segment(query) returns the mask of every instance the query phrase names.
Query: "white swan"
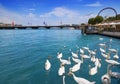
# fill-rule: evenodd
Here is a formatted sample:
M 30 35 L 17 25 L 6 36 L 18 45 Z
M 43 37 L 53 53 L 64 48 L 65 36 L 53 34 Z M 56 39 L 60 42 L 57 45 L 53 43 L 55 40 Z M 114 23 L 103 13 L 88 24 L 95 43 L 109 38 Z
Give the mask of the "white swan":
M 76 58 L 78 58 L 78 55 L 77 54 L 72 52 L 72 56 Z
M 120 65 L 120 63 L 114 60 L 106 60 L 108 59 L 104 60 L 108 63 L 112 64 L 113 65 Z
M 101 62 L 100 64 L 101 60 L 101 59 L 96 58 L 95 61 L 95 66 L 96 66 L 100 68 L 101 66 Z
M 115 78 L 120 79 L 120 73 L 118 72 L 114 72 L 110 71 L 110 76 Z
M 95 62 L 96 60 L 95 56 L 92 56 L 91 58 L 91 62 Z
M 89 47 L 81 47 L 85 50 L 89 50 Z
M 68 64 L 68 65 L 71 64 L 70 57 L 68 57 L 68 60 L 62 59 L 60 57 L 60 61 L 63 65 Z
M 112 57 L 115 59 L 119 59 L 119 58 L 118 54 L 116 54 Z
M 48 70 L 51 68 L 51 64 L 48 59 L 47 59 L 45 63 L 45 69 Z
M 111 65 L 108 65 L 107 68 L 107 73 L 101 77 L 102 83 L 105 84 L 111 84 L 111 78 L 109 74 L 110 68 Z
M 72 57 L 72 59 L 75 63 L 79 63 L 79 62 L 83 63 L 83 60 L 81 56 L 81 60 L 76 58 Z
M 109 75 L 107 74 L 106 74 L 102 76 L 101 81 L 102 79 L 102 84 L 111 84 L 111 79 Z
M 104 43 L 100 43 L 99 46 L 104 47 L 107 45 Z
M 110 53 L 106 53 L 105 55 L 105 53 L 101 53 L 102 56 L 107 59 L 110 59 Z
M 84 50 L 82 49 L 80 49 L 80 53 L 83 54 L 84 54 Z
M 90 58 L 90 56 L 82 54 L 79 55 L 83 58 Z
M 65 84 L 65 75 L 63 75 L 63 84 Z
M 72 74 L 75 81 L 79 84 L 95 84 L 95 82 L 91 82 L 88 80 L 84 78 L 80 77 L 76 77 L 74 73 L 70 73 Z
M 57 59 L 58 57 L 58 59 L 62 58 L 63 53 L 62 55 L 62 53 L 58 53 Z
M 117 50 L 115 49 L 110 48 L 108 49 L 110 52 L 117 53 Z
M 100 36 L 99 40 L 103 40 L 102 36 L 101 38 Z
M 93 55 L 96 55 L 96 49 L 94 50 L 88 50 L 89 53 Z
M 113 58 L 118 60 L 119 59 L 118 52 L 118 50 L 115 55 L 114 54 Z
M 74 66 L 69 69 L 69 72 L 75 72 L 79 70 L 81 65 L 81 62 L 78 63 L 74 65 Z
M 112 42 L 113 41 L 111 37 L 110 42 Z
M 114 49 L 110 47 L 112 46 L 110 45 L 108 50 L 111 52 L 116 53 L 118 52 L 118 49 Z
M 90 69 L 89 71 L 89 75 L 95 75 L 97 72 L 97 68 L 99 67 L 96 66 L 92 68 L 91 69 L 91 65 L 89 65 L 89 69 Z
M 58 71 L 58 75 L 60 76 L 64 74 L 65 73 L 65 69 L 64 65 L 61 64 L 61 65 Z
M 105 50 L 101 48 L 100 47 L 100 51 L 103 53 L 107 52 L 105 51 L 107 50 Z

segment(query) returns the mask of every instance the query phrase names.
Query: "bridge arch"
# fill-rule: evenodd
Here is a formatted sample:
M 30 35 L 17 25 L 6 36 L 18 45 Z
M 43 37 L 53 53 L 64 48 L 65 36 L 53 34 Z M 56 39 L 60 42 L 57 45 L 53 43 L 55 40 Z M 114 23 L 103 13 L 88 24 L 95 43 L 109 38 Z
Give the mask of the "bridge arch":
M 100 13 L 104 11 L 105 10 L 109 9 L 114 11 L 116 19 L 117 21 L 117 12 L 114 8 L 110 7 L 105 7 L 107 8 L 103 8 L 103 9 L 99 11 L 97 16 L 100 16 Z

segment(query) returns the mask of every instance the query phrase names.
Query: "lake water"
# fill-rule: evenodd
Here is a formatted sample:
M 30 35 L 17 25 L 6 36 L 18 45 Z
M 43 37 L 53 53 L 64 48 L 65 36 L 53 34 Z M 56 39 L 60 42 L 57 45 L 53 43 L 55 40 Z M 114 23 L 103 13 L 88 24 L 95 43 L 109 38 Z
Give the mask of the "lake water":
M 63 59 L 67 59 L 67 58 L 72 56 L 71 53 L 70 49 L 74 52 L 75 52 L 81 48 L 88 45 L 90 49 L 95 50 L 93 49 L 97 49 L 97 53 L 96 57 L 101 58 L 102 60 L 102 66 L 99 70 L 98 68 L 98 72 L 96 75 L 92 76 L 89 75 L 89 69 L 88 65 L 90 64 L 90 59 L 85 59 L 83 64 L 81 65 L 81 69 L 75 73 L 76 76 L 85 78 L 89 80 L 90 81 L 95 81 L 96 83 L 97 84 L 101 84 L 101 76 L 105 74 L 106 72 L 106 68 L 107 64 L 104 60 L 100 53 L 99 46 L 100 45 L 97 44 L 106 42 L 106 43 L 111 45 L 112 48 L 119 49 L 119 53 L 120 51 L 120 39 L 118 39 L 112 38 L 112 43 L 110 44 L 110 37 L 108 37 L 97 35 L 81 35 L 81 31 L 79 30 L 50 30 L 45 29 L 43 30 L 0 30 L 0 84 L 62 84 L 62 76 L 58 76 L 58 70 L 60 66 L 60 62 L 57 58 L 57 53 L 62 51 L 63 55 Z M 74 80 L 72 76 L 68 76 L 67 73 L 69 72 L 69 68 L 75 64 L 71 59 L 72 64 L 70 65 L 65 65 L 66 72 L 65 75 L 66 76 L 65 80 L 66 84 L 77 84 Z M 46 71 L 44 67 L 45 66 L 45 62 L 48 57 L 50 58 L 51 65 L 52 65 L 50 70 Z M 112 78 L 112 83 L 110 84 L 120 84 L 120 80 Z M 120 72 L 120 68 L 119 66 L 115 66 L 111 69 L 114 71 Z M 100 36 L 104 40 L 99 40 Z M 79 45 L 79 48 L 75 47 Z M 119 55 L 120 57 L 120 52 Z

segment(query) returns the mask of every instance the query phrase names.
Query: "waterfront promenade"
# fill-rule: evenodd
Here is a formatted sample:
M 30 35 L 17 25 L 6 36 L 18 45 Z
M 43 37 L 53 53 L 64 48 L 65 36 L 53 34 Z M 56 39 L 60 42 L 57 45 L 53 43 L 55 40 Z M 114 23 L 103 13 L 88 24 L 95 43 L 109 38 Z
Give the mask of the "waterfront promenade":
M 116 21 L 113 22 L 101 23 L 94 25 L 87 25 L 89 26 L 85 27 L 84 31 L 86 31 L 83 33 L 90 34 L 97 34 L 107 36 L 118 38 L 120 38 L 120 21 L 116 22 Z

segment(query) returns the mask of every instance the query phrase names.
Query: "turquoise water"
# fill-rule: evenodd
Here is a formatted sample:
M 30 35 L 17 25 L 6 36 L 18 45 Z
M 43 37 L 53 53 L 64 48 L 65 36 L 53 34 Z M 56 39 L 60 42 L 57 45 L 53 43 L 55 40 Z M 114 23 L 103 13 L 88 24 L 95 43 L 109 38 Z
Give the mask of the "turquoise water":
M 75 52 L 79 49 L 75 46 L 83 47 L 88 45 L 90 49 L 98 49 L 96 57 L 101 58 L 102 60 L 102 67 L 99 69 L 97 74 L 93 76 L 89 76 L 88 71 L 89 73 L 89 69 L 88 64 L 90 64 L 90 60 L 89 59 L 85 59 L 83 64 L 81 65 L 81 69 L 75 73 L 76 76 L 85 78 L 89 80 L 90 81 L 95 81 L 96 83 L 97 84 L 101 84 L 101 76 L 105 74 L 106 72 L 106 68 L 107 64 L 104 60 L 99 51 L 99 47 L 98 44 L 101 43 L 106 42 L 109 44 L 110 37 L 101 36 L 97 35 L 81 35 L 81 31 L 79 30 L 49 30 L 46 29 L 42 30 L 0 30 L 0 84 L 62 84 L 62 76 L 58 76 L 58 70 L 60 66 L 60 62 L 57 58 L 57 52 L 62 52 L 63 54 L 63 58 L 66 59 L 70 56 L 71 57 L 71 51 L 68 50 L 70 49 L 74 52 Z M 69 68 L 70 67 L 74 65 L 74 63 L 71 58 L 71 60 L 72 64 L 71 65 L 67 65 L 65 66 L 66 72 L 65 76 L 66 76 L 65 80 L 66 84 L 77 84 L 74 80 L 72 76 L 67 75 Z M 118 39 L 112 38 L 113 40 L 111 44 L 112 48 L 119 49 L 120 51 L 120 40 Z M 50 70 L 49 71 L 45 71 L 44 64 L 45 66 L 45 62 L 48 57 L 50 57 L 50 61 L 52 65 Z M 119 84 L 120 80 L 112 78 L 112 83 L 110 84 Z M 116 66 L 112 68 L 113 71 L 117 71 L 120 72 L 120 67 Z M 102 39 L 104 40 L 99 40 L 100 37 L 104 38 Z M 120 57 L 120 52 L 119 55 Z

